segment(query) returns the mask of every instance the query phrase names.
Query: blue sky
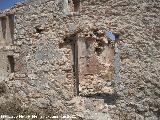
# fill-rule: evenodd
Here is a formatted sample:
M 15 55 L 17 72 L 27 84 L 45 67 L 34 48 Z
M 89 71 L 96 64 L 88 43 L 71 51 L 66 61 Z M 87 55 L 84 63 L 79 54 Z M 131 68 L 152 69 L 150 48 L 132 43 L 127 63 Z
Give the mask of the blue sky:
M 3 10 L 12 6 L 16 3 L 19 2 L 23 2 L 25 0 L 0 0 L 0 10 Z

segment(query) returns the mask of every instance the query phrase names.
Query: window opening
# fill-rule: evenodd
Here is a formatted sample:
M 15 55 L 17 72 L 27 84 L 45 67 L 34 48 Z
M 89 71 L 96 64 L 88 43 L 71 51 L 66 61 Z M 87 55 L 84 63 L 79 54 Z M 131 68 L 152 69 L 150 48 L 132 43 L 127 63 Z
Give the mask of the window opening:
M 8 60 L 8 64 L 9 62 L 8 67 L 8 69 L 7 67 L 8 72 L 13 73 L 14 71 L 15 64 L 14 57 L 12 56 L 7 56 Z
M 9 25 L 11 37 L 12 40 L 11 43 L 13 42 L 14 34 L 14 22 L 15 18 L 14 15 L 9 15 L 8 17 L 9 21 Z
M 73 6 L 74 10 L 73 12 L 78 12 L 80 7 L 80 0 L 73 0 L 73 4 L 74 8 Z
M 3 39 L 6 39 L 5 35 L 6 37 L 6 18 L 4 17 L 1 18 L 1 23 L 2 29 Z

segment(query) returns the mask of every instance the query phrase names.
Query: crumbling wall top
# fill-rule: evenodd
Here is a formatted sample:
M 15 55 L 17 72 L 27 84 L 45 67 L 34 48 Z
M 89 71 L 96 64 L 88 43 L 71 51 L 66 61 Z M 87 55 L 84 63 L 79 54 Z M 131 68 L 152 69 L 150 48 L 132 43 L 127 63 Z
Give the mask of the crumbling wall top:
M 0 10 L 0 17 L 3 17 L 10 14 L 14 14 L 17 10 L 24 6 L 28 4 L 28 1 L 27 3 L 28 0 L 24 0 L 24 2 L 19 2 L 17 3 L 13 6 L 9 8 L 4 10 Z

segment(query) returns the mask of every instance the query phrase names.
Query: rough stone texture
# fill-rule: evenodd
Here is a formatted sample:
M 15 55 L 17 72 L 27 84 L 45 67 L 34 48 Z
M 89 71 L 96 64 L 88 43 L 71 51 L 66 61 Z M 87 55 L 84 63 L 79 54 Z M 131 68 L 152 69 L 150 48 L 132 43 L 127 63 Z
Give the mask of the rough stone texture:
M 108 18 L 113 21 L 112 29 L 118 30 L 122 30 L 124 34 L 121 38 L 126 41 L 126 44 L 122 46 L 118 46 L 121 60 L 120 65 L 120 76 L 116 78 L 115 88 L 119 96 L 117 100 L 116 105 L 119 111 L 119 112 L 112 112 L 115 120 L 117 115 L 122 117 L 119 119 L 133 119 L 158 120 L 160 117 L 159 91 L 159 87 L 160 83 L 159 78 L 160 78 L 159 73 L 160 68 L 159 65 L 159 40 L 160 36 L 158 31 L 160 30 L 159 28 L 160 24 L 159 25 L 160 19 L 159 15 L 160 7 L 160 1 L 154 1 L 148 0 L 150 1 L 140 0 L 127 1 L 123 0 L 125 1 L 117 2 L 113 3 L 113 2 L 106 4 L 112 9 L 111 12 L 112 15 Z M 113 15 L 114 21 L 112 18 Z
M 7 72 L 0 76 L 5 82 L 8 88 L 10 98 L 14 96 L 20 98 L 23 102 L 23 106 L 30 106 L 37 107 L 41 110 L 52 107 L 61 114 L 74 114 L 85 119 L 105 120 L 109 119 L 118 120 L 158 120 L 160 111 L 160 100 L 159 96 L 160 92 L 159 71 L 160 73 L 159 60 L 159 41 L 160 37 L 158 33 L 160 32 L 160 2 L 155 0 L 123 0 L 119 1 L 115 0 L 86 0 L 81 2 L 81 6 L 78 12 L 73 11 L 72 4 L 68 11 L 66 8 L 66 1 L 60 0 L 28 0 L 28 2 L 16 6 L 9 10 L 2 13 L 1 16 L 7 16 L 8 13 L 14 13 L 14 35 L 13 44 L 9 42 L 4 43 L 4 39 L 0 36 L 0 56 L 5 51 L 5 58 L 9 55 L 14 56 L 15 62 L 15 68 L 14 73 Z M 121 38 L 126 43 L 116 45 L 114 49 L 110 48 L 104 35 L 104 32 L 110 30 L 119 33 Z M 6 68 L 8 63 L 1 58 L 1 64 Z M 2 105 L 6 99 L 2 96 Z M 77 92 L 84 97 L 77 97 Z M 10 34 L 6 40 L 10 40 L 11 36 Z M 78 40 L 77 44 L 72 41 Z M 73 48 L 79 51 L 75 51 L 73 53 Z M 113 74 L 115 79 L 113 82 Z M 77 79 L 79 83 L 77 86 Z M 76 61 L 77 57 L 79 61 Z M 113 57 L 115 58 L 113 62 Z

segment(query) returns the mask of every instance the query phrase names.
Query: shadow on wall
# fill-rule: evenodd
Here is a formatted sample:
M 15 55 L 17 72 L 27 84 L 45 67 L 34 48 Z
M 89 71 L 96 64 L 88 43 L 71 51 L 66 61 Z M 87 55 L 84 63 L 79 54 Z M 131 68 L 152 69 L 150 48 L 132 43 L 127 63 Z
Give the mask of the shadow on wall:
M 7 87 L 5 83 L 6 82 L 1 81 L 3 82 L 0 82 L 0 97 L 6 93 L 7 91 Z
M 104 102 L 109 105 L 115 105 L 117 100 L 119 97 L 116 93 L 112 94 L 98 93 L 96 94 L 95 94 L 84 96 L 82 97 L 91 98 L 100 99 L 104 99 Z

